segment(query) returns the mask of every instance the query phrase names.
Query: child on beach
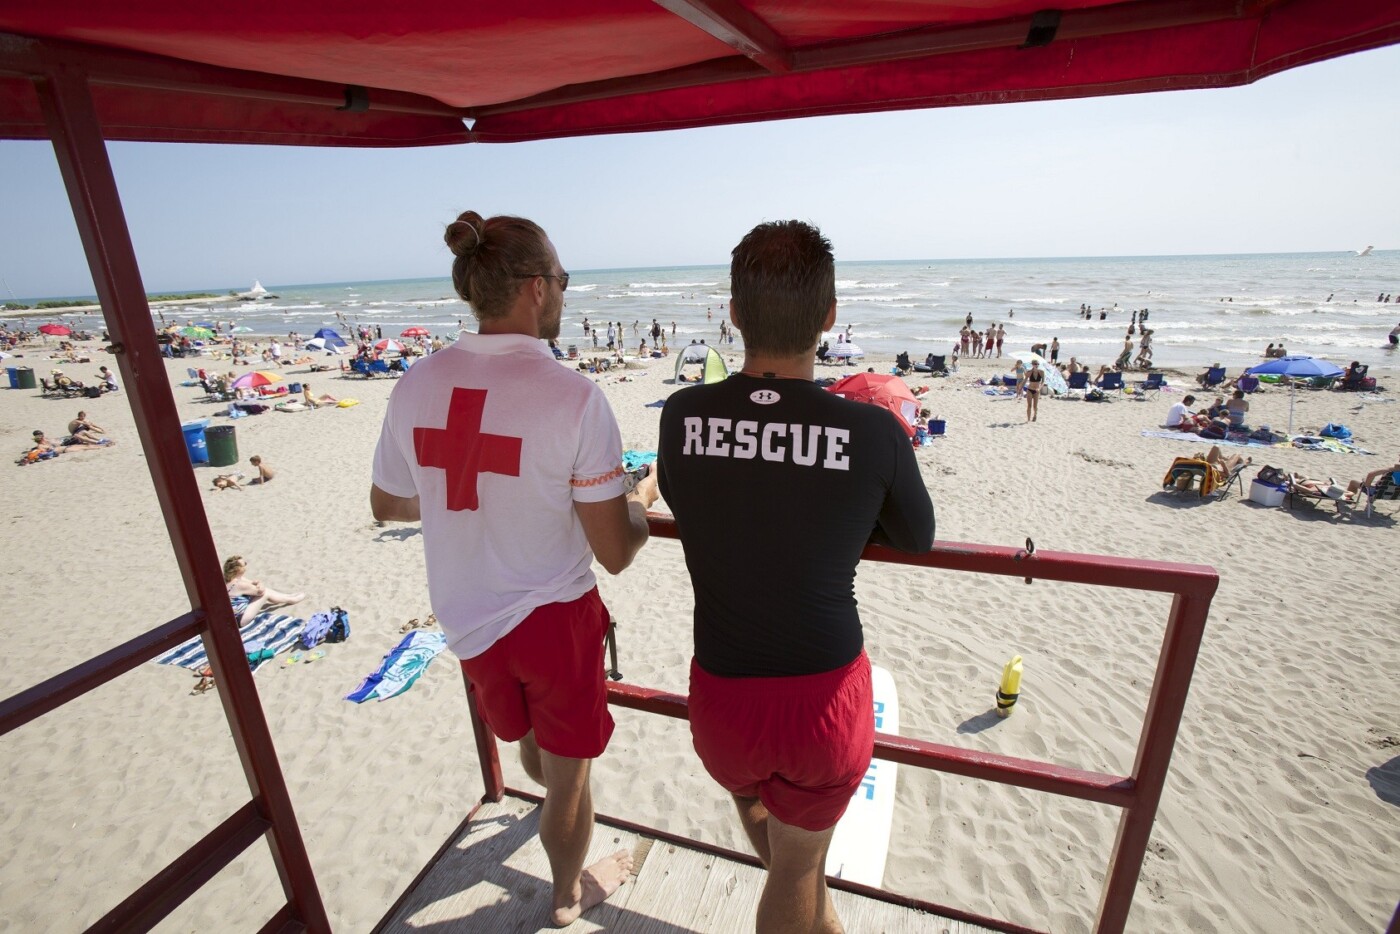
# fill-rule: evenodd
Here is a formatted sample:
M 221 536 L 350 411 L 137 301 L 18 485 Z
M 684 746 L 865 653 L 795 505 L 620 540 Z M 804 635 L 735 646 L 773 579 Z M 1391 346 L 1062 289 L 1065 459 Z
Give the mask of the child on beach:
M 275 477 L 275 471 L 269 466 L 264 463 L 260 455 L 252 455 L 249 460 L 250 464 L 254 466 L 258 472 L 258 476 L 250 482 L 257 484 L 265 484 Z

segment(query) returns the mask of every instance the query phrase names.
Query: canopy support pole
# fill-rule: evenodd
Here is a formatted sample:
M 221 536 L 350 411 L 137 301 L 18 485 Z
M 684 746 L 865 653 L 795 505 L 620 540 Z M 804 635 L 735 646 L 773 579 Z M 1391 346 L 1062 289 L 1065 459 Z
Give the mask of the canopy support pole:
M 47 63 L 44 73 L 33 79 L 108 329 L 114 354 L 176 559 L 192 608 L 204 611 L 203 640 L 258 816 L 267 822 L 270 850 L 294 919 L 313 932 L 331 930 L 247 661 L 219 568 L 219 559 L 179 427 L 179 418 L 157 342 L 135 254 L 85 72 L 61 61 Z

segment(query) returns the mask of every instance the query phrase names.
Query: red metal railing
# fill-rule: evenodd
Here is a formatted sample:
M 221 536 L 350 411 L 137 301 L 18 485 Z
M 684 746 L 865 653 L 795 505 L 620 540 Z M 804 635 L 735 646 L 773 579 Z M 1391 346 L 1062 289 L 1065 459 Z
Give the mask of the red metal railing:
M 1169 593 L 1174 595 L 1131 773 L 1120 776 L 932 743 L 913 738 L 877 733 L 874 757 L 904 764 L 1119 807 L 1122 811 L 1096 919 L 1095 931 L 1111 934 L 1124 930 L 1164 784 L 1218 575 L 1209 567 L 1101 556 L 1035 551 L 1030 541 L 1027 549 L 939 542 L 929 554 L 911 555 L 871 544 L 861 560 L 994 575 Z M 504 785 L 495 738 L 479 717 L 470 683 L 467 687 L 486 798 L 497 801 L 506 793 L 534 801 L 539 796 Z M 620 707 L 688 720 L 686 697 L 632 685 L 609 684 L 609 702 Z M 839 880 L 830 880 L 834 886 L 931 912 L 1008 931 L 1025 931 L 1017 925 Z M 754 858 L 738 852 L 696 843 L 601 815 L 605 822 L 752 863 Z M 678 538 L 675 521 L 652 513 L 648 518 L 653 537 Z
M 264 926 L 263 931 L 330 931 L 329 925 L 219 570 L 220 564 L 180 429 L 180 422 L 152 326 L 150 312 L 86 76 L 77 62 L 35 58 L 34 50 L 0 44 L 0 70 L 31 76 L 46 120 L 112 342 L 111 350 L 122 377 L 173 549 L 190 601 L 192 611 L 0 703 L 1 736 L 109 681 L 192 636 L 201 636 L 252 796 L 250 801 L 101 919 L 90 931 L 147 931 L 258 839 L 266 838 L 288 902 Z

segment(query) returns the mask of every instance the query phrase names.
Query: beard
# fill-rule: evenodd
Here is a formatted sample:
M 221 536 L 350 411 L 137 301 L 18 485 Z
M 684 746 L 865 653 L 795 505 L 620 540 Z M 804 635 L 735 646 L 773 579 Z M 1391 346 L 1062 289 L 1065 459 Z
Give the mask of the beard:
M 563 301 L 561 293 L 545 311 L 540 320 L 540 339 L 551 340 L 556 340 L 559 336 L 561 328 Z

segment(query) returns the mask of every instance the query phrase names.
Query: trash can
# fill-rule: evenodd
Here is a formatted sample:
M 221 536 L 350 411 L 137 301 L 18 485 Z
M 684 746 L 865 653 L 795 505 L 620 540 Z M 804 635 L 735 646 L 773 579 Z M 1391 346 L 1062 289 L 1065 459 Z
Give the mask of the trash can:
M 207 420 L 202 420 L 182 424 L 182 430 L 192 464 L 202 464 L 209 462 L 209 454 L 205 435 Z
M 18 388 L 25 389 L 35 389 L 37 385 L 33 369 L 29 367 L 21 367 L 17 368 L 16 375 L 18 383 Z
M 239 459 L 236 438 L 236 427 L 232 425 L 220 425 L 207 428 L 205 434 L 207 445 L 207 458 L 210 466 L 219 467 L 227 466 L 236 464 Z
M 18 378 L 18 367 L 7 367 L 8 384 L 9 388 L 14 389 L 20 388 Z

